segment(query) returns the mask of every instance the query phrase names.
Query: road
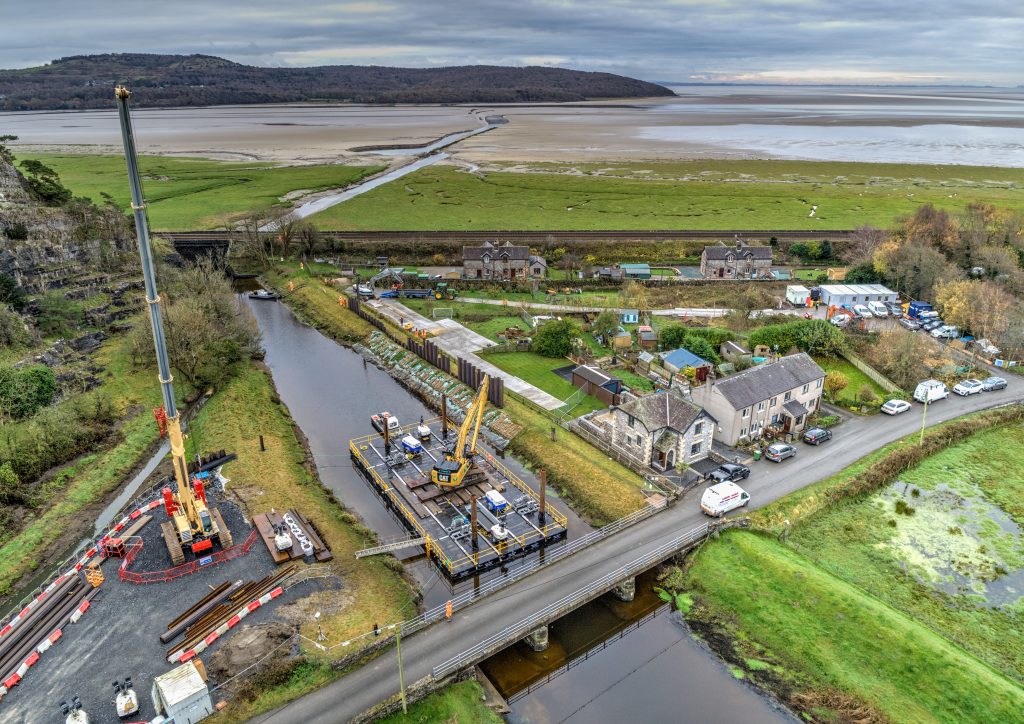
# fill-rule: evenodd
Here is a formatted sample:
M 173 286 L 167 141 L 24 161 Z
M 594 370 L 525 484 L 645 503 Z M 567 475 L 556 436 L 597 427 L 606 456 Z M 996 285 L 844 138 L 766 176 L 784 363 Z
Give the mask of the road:
M 468 649 L 487 636 L 555 602 L 597 578 L 654 549 L 671 538 L 704 522 L 698 506 L 700 488 L 678 501 L 674 507 L 532 575 L 458 612 L 451 621 L 436 624 L 401 642 L 407 684 L 427 676 L 436 665 Z M 819 447 L 800 445 L 798 455 L 779 464 L 763 460 L 753 464 L 751 477 L 744 483 L 756 508 L 838 472 L 870 452 L 917 430 L 921 424 L 922 407 L 915 404 L 911 411 L 896 417 L 853 418 L 835 429 L 835 438 Z M 321 689 L 252 721 L 279 724 L 349 721 L 380 702 L 398 693 L 397 659 L 393 648 L 364 666 Z M 1010 375 L 1007 390 L 964 398 L 954 396 L 929 406 L 927 422 L 929 426 L 972 412 L 1006 403 L 1024 401 L 1024 379 Z

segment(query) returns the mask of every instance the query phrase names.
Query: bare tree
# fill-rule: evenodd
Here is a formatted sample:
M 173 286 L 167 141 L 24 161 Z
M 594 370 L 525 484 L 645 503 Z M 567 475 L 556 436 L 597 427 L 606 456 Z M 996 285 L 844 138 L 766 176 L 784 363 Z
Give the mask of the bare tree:
M 853 265 L 864 263 L 870 263 L 876 250 L 887 238 L 887 232 L 879 228 L 866 224 L 855 229 L 850 237 L 842 255 L 843 260 Z

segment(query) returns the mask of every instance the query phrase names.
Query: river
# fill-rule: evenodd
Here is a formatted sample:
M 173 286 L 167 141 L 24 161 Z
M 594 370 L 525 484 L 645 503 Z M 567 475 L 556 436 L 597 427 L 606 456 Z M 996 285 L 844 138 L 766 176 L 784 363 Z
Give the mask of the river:
M 636 601 L 620 603 L 609 595 L 561 619 L 551 626 L 551 646 L 544 654 L 535 654 L 520 643 L 484 663 L 487 672 L 507 695 L 534 684 L 534 690 L 514 701 L 510 721 L 519 723 L 568 721 L 579 722 L 663 721 L 740 722 L 793 721 L 770 702 L 736 679 L 715 656 L 702 647 L 672 613 L 663 612 L 637 628 L 634 624 L 663 605 L 653 592 L 653 573 L 638 577 Z M 284 303 L 249 300 L 249 304 L 259 324 L 269 366 L 281 398 L 307 437 L 321 481 L 383 538 L 406 533 L 358 472 L 352 468 L 346 448 L 347 439 L 368 432 L 370 415 L 386 408 L 404 422 L 435 415 L 385 372 L 365 362 L 363 357 L 299 322 Z M 452 588 L 419 556 L 406 560 L 407 570 L 420 582 L 428 606 L 440 604 L 452 595 Z M 537 687 L 536 682 L 565 663 L 631 626 L 633 631 L 545 685 Z M 550 492 L 549 500 L 570 516 L 570 539 L 590 529 Z M 532 485 L 537 481 L 511 458 L 504 461 Z M 462 591 L 475 583 L 467 580 L 454 590 Z

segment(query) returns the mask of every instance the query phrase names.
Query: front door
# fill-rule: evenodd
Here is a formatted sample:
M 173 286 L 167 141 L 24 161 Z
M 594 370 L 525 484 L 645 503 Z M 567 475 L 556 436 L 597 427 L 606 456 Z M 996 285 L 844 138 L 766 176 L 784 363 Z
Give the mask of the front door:
M 666 454 L 665 463 L 665 469 L 668 470 L 673 469 L 675 464 L 675 449 L 667 451 L 669 452 Z
M 788 415 L 784 415 L 783 418 L 784 423 L 783 424 L 783 432 L 788 433 L 790 430 L 792 422 L 792 418 Z

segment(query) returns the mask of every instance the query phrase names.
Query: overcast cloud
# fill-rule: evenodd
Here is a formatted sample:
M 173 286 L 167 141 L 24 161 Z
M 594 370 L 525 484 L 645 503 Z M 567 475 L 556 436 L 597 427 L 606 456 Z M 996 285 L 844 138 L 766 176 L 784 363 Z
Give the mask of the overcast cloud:
M 1019 0 L 902 0 L 515 0 L 397 0 L 338 2 L 315 0 L 291 3 L 278 0 L 54 0 L 4 0 L 0 5 L 0 68 L 35 66 L 65 55 L 111 52 L 206 53 L 253 65 L 300 66 L 327 64 L 372 64 L 422 67 L 465 64 L 548 65 L 613 72 L 659 81 L 703 81 L 1024 84 L 1024 4 Z

